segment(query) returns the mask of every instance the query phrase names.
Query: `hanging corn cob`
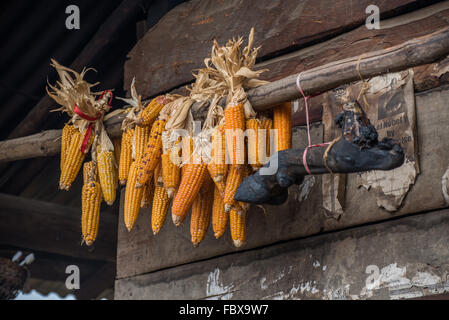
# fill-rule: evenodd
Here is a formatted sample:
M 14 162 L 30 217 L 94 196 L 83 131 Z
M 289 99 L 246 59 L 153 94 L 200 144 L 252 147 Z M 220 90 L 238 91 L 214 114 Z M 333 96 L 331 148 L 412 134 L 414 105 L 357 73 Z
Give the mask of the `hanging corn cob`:
M 273 109 L 273 127 L 277 132 L 277 147 L 277 151 L 285 150 L 291 148 L 292 142 L 291 134 L 292 132 L 291 128 L 292 126 L 292 112 L 291 103 L 287 102 L 280 105 L 274 108 Z
M 238 187 L 244 179 L 246 170 L 245 166 L 241 165 L 231 165 L 229 171 L 226 181 L 226 186 L 223 200 L 225 211 L 229 212 L 234 204 L 235 204 L 234 195 Z
M 168 197 L 171 199 L 180 183 L 180 173 L 181 169 L 178 165 L 174 164 L 170 158 L 171 156 L 171 150 L 166 151 L 168 152 L 162 155 L 162 175 L 163 185 L 167 192 Z
M 272 124 L 272 120 L 264 117 L 259 118 L 251 118 L 246 121 L 246 126 L 248 134 L 248 162 L 254 170 L 258 170 L 261 167 L 268 161 L 269 155 L 269 147 L 270 141 L 269 134 Z
M 113 151 L 108 151 L 100 146 L 98 146 L 97 151 L 97 162 L 99 179 L 102 191 L 103 197 L 105 201 L 108 205 L 112 205 L 116 198 L 117 180 L 117 172 L 116 163 Z
M 60 170 L 63 171 L 64 164 L 67 157 L 67 155 L 73 135 L 76 134 L 77 129 L 72 125 L 68 124 L 66 124 L 63 129 L 62 131 L 61 144 L 61 155 L 60 166 Z
M 96 239 L 98 232 L 100 206 L 102 198 L 100 185 L 97 179 L 97 175 L 96 168 L 91 160 L 83 165 L 83 179 L 84 181 L 82 189 L 82 216 L 81 220 L 83 240 L 89 247 Z
M 242 204 L 238 207 L 241 209 L 232 209 L 229 214 L 230 226 L 231 236 L 233 243 L 235 247 L 241 247 L 245 243 L 246 239 L 246 220 L 248 205 Z
M 226 141 L 227 148 L 231 165 L 241 164 L 245 163 L 244 137 L 243 133 L 245 130 L 245 120 L 244 109 L 242 104 L 238 104 L 236 105 L 227 107 L 224 112 L 225 117 Z
M 173 223 L 178 227 L 184 220 L 207 175 L 207 165 L 203 163 L 201 164 L 186 164 L 184 172 L 181 178 L 181 182 L 177 193 L 174 199 L 172 206 L 172 215 Z
M 165 96 L 158 96 L 150 101 L 150 102 L 139 114 L 137 118 L 136 123 L 138 126 L 146 127 L 144 126 L 151 126 L 156 118 L 160 115 L 159 114 L 165 105 L 171 101 L 170 99 L 169 99 Z
M 120 185 L 124 186 L 127 180 L 130 167 L 133 160 L 132 157 L 132 144 L 134 133 L 134 129 L 126 129 L 122 136 L 121 150 L 120 154 L 119 169 L 119 177 Z
M 214 184 L 210 176 L 207 174 L 202 186 L 197 196 L 192 205 L 192 211 L 190 228 L 191 238 L 192 243 L 196 248 L 204 238 L 208 228 L 212 211 L 212 207 L 214 198 Z
M 226 184 L 225 184 L 228 168 L 225 159 L 225 149 L 226 151 L 225 142 L 224 125 L 220 125 L 213 130 L 212 137 L 212 145 L 211 156 L 212 160 L 208 164 L 208 170 L 216 186 L 221 194 L 224 195 L 225 188 Z
M 228 219 L 229 214 L 225 211 L 224 206 L 222 194 L 216 186 L 215 187 L 214 192 L 214 196 L 212 214 L 212 225 L 214 233 L 215 238 L 220 238 L 224 234 Z
M 124 219 L 125 225 L 128 231 L 131 231 L 137 219 L 140 210 L 142 198 L 143 198 L 144 188 L 136 188 L 137 176 L 137 162 L 132 162 L 125 191 L 124 214 Z
M 153 125 L 151 129 L 150 135 L 146 146 L 142 154 L 138 160 L 136 160 L 138 169 L 137 176 L 137 182 L 136 187 L 139 188 L 146 184 L 155 169 L 157 165 L 160 160 L 162 151 L 162 134 L 166 121 L 167 120 L 156 120 Z

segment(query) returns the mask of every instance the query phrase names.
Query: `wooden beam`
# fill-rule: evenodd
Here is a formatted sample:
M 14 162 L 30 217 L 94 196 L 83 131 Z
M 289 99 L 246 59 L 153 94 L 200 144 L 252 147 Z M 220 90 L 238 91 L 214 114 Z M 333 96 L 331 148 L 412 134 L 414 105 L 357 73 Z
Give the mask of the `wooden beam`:
M 105 214 L 100 215 L 100 225 L 98 238 L 93 247 L 81 246 L 81 226 L 80 221 L 81 209 L 77 208 L 58 205 L 53 203 L 30 199 L 4 194 L 0 194 L 0 234 L 0 244 L 9 245 L 45 252 L 71 256 L 77 258 L 107 261 L 115 261 L 116 253 L 116 234 L 117 216 Z
M 115 287 L 115 299 L 163 299 L 193 299 L 253 300 L 276 299 L 323 299 L 328 300 L 403 299 L 441 294 L 449 291 L 449 282 L 446 276 L 449 271 L 449 252 L 446 245 L 449 241 L 449 210 L 445 209 L 395 220 L 297 240 L 239 253 L 229 254 L 225 256 L 137 276 L 117 280 Z
M 357 69 L 360 59 L 360 74 L 365 78 L 402 70 L 416 66 L 433 62 L 448 55 L 449 53 L 449 27 L 445 27 L 431 34 L 407 41 L 401 44 L 387 49 L 366 53 L 362 57 L 358 56 L 338 61 L 308 70 L 301 73 L 300 82 L 301 87 L 306 95 L 314 95 L 360 79 Z M 249 100 L 257 110 L 263 110 L 274 106 L 284 101 L 291 101 L 301 97 L 296 81 L 300 74 L 294 74 L 285 78 L 248 91 Z
M 237 1 L 191 0 L 180 5 L 169 12 L 158 22 L 157 27 L 151 28 L 129 53 L 129 60 L 125 63 L 124 86 L 125 90 L 129 89 L 131 81 L 135 76 L 137 91 L 144 97 L 151 97 L 193 81 L 192 70 L 204 67 L 204 58 L 210 54 L 213 38 L 221 44 L 234 37 L 239 36 L 245 37 L 245 43 L 251 27 L 255 28 L 255 46 L 262 46 L 257 58 L 266 60 L 339 35 L 360 26 L 365 28 L 366 8 L 370 5 L 377 5 L 382 19 L 403 13 L 430 4 L 412 0 L 383 1 L 379 0 L 360 0 L 356 1 L 336 0 L 305 1 L 287 0 L 276 2 L 269 0 L 258 0 L 257 4 L 249 0 Z

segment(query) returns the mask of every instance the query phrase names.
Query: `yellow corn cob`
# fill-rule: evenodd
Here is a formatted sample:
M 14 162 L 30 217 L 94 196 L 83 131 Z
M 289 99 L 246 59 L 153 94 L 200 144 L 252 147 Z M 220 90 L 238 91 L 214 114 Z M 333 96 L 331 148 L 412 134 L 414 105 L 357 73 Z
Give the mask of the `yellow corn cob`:
M 84 133 L 81 133 L 78 129 L 73 133 L 69 148 L 67 152 L 67 156 L 64 162 L 64 166 L 60 176 L 60 189 L 69 190 L 71 185 L 76 178 L 81 168 L 82 162 L 84 161 L 86 154 L 81 153 L 81 147 L 84 137 Z M 86 149 L 86 153 L 90 147 L 93 141 L 93 135 L 91 135 L 88 143 L 88 147 Z
M 98 232 L 100 206 L 102 198 L 100 184 L 96 180 L 96 172 L 89 178 L 93 163 L 90 161 L 85 164 L 83 170 L 83 177 L 84 183 L 82 189 L 82 216 L 81 220 L 83 240 L 89 247 L 96 239 Z
M 207 231 L 209 225 L 214 197 L 214 184 L 210 176 L 206 173 L 206 177 L 200 190 L 192 205 L 192 211 L 190 229 L 191 237 L 191 241 L 196 248 L 204 238 Z
M 224 234 L 225 230 L 228 220 L 228 213 L 225 212 L 224 207 L 223 199 L 219 190 L 215 185 L 214 193 L 214 197 L 212 213 L 212 225 L 214 233 L 215 238 L 220 238 Z
M 61 141 L 61 155 L 60 166 L 60 170 L 63 171 L 64 163 L 67 157 L 67 153 L 69 149 L 70 143 L 73 135 L 77 130 L 73 125 L 67 124 L 63 128 L 62 132 Z
M 235 106 L 228 106 L 225 110 L 225 118 L 226 140 L 227 149 L 229 153 L 229 159 L 231 164 L 243 164 L 245 159 L 244 146 L 244 138 L 243 134 L 238 134 L 240 129 L 245 132 L 245 122 L 244 109 L 242 104 L 239 104 Z
M 152 206 L 153 196 L 154 198 L 154 191 L 155 187 L 153 181 L 153 179 L 152 179 L 143 187 L 144 189 L 143 195 L 141 203 L 141 208 L 148 208 Z
M 87 161 L 89 162 L 85 162 L 83 166 L 83 185 L 88 183 L 89 179 L 90 175 L 91 176 L 91 180 L 97 181 L 98 179 L 98 175 L 97 177 L 98 172 L 96 167 L 94 172 L 92 172 L 93 165 L 93 161 Z
M 167 191 L 165 188 L 158 186 L 155 187 L 153 202 L 151 219 L 153 234 L 156 235 L 161 229 L 165 221 L 167 213 L 169 208 L 170 200 L 168 196 Z
M 122 140 L 121 135 L 120 137 L 114 138 L 112 140 L 114 147 L 114 158 L 116 159 L 117 167 L 118 169 L 120 165 L 121 149 L 121 142 Z
M 136 126 L 134 130 L 135 140 L 135 160 L 140 159 L 141 156 L 145 149 L 146 144 L 147 144 L 150 133 L 150 128 L 148 127 L 142 127 Z
M 180 167 L 174 164 L 170 159 L 170 149 L 168 152 L 162 155 L 162 173 L 163 187 L 167 190 L 167 194 L 170 199 L 172 198 L 176 189 L 179 185 L 180 181 L 180 171 L 181 171 Z
M 134 129 L 127 129 L 123 134 L 122 138 L 121 147 L 119 166 L 119 175 L 120 185 L 125 185 L 128 178 L 128 175 L 131 164 L 133 162 L 132 157 L 132 144 L 134 132 Z
M 292 128 L 291 130 L 292 122 L 292 112 L 291 103 L 287 102 L 280 105 L 274 108 L 273 109 L 273 128 L 277 130 L 277 151 L 279 151 L 291 148 L 292 138 L 291 139 Z
M 235 247 L 241 247 L 246 240 L 246 222 L 247 208 L 248 208 L 245 204 L 239 213 L 237 210 L 239 210 L 234 208 L 229 213 L 230 226 L 231 236 L 233 243 Z
M 220 184 L 220 182 L 224 181 L 227 173 L 228 166 L 225 162 L 225 154 L 226 150 L 224 125 L 221 125 L 214 130 L 212 137 L 212 148 L 211 153 L 212 161 L 208 165 L 208 170 L 212 178 L 215 183 Z
M 138 175 L 136 187 L 140 188 L 148 181 L 152 173 L 160 160 L 162 151 L 162 133 L 165 126 L 166 120 L 156 120 L 153 125 L 151 131 L 147 144 L 144 151 L 138 161 Z
M 224 202 L 225 212 L 229 212 L 235 203 L 234 196 L 237 189 L 242 182 L 246 175 L 246 170 L 247 172 L 246 166 L 242 165 L 231 165 L 228 174 L 226 181 L 226 185 L 223 202 Z
M 145 109 L 141 111 L 137 118 L 136 123 L 138 126 L 150 126 L 157 117 L 164 106 L 168 101 L 170 101 L 163 96 L 159 96 L 155 98 L 145 107 Z
M 137 163 L 133 162 L 131 165 L 125 192 L 124 215 L 124 221 L 126 227 L 130 232 L 133 227 L 137 219 L 140 209 L 141 203 L 143 196 L 144 188 L 136 188 L 137 176 Z
M 114 156 L 114 152 L 110 151 L 97 152 L 97 163 L 98 167 L 99 181 L 101 186 L 103 197 L 105 201 L 108 205 L 112 205 L 116 199 L 117 179 L 116 166 Z
M 178 190 L 173 202 L 172 209 L 172 218 L 174 225 L 179 226 L 183 222 L 186 216 L 206 177 L 207 173 L 207 165 L 203 163 L 201 164 L 197 164 L 189 163 L 184 166 L 184 171 L 181 178 L 181 182 Z

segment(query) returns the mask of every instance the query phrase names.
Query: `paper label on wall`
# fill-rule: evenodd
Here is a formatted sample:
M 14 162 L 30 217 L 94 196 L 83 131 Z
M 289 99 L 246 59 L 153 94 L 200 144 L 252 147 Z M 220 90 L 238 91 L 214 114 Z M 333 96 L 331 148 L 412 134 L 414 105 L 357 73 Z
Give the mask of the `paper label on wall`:
M 405 153 L 405 161 L 402 166 L 393 170 L 385 171 L 377 170 L 359 174 L 358 185 L 376 193 L 378 206 L 392 212 L 397 210 L 401 205 L 409 189 L 414 183 L 419 170 L 417 155 L 415 100 L 413 85 L 413 70 L 388 74 L 372 78 L 369 82 L 370 87 L 366 94 L 369 107 L 364 109 L 368 117 L 378 132 L 380 140 L 386 137 L 393 139 L 399 142 Z

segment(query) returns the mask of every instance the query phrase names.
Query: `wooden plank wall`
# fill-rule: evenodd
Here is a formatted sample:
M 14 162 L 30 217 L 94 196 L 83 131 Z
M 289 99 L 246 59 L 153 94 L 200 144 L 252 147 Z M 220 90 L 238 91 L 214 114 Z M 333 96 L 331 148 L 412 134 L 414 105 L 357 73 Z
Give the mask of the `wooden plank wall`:
M 281 206 L 254 207 L 249 211 L 248 226 L 248 239 L 245 246 L 239 249 L 233 248 L 228 231 L 220 240 L 215 240 L 211 231 L 197 249 L 190 244 L 189 219 L 179 228 L 175 228 L 169 218 L 158 236 L 151 235 L 150 210 L 143 210 L 134 229 L 128 233 L 123 225 L 123 209 L 120 214 L 118 237 L 116 299 L 209 298 L 338 298 L 401 297 L 380 291 L 362 294 L 367 261 L 359 258 L 367 252 L 368 245 L 374 246 L 378 252 L 373 255 L 373 262 L 386 272 L 390 270 L 405 277 L 398 268 L 412 268 L 418 278 L 418 267 L 430 259 L 428 255 L 419 256 L 409 251 L 402 252 L 399 244 L 387 255 L 388 242 L 382 242 L 387 236 L 393 241 L 400 239 L 407 243 L 417 231 L 415 218 L 400 219 L 383 233 L 381 221 L 447 207 L 441 192 L 441 178 L 449 164 L 449 132 L 443 129 L 449 120 L 446 104 L 449 98 L 449 86 L 416 93 L 417 122 L 421 172 L 406 198 L 402 207 L 395 213 L 389 213 L 377 207 L 375 195 L 356 186 L 356 174 L 348 174 L 345 212 L 339 220 L 327 218 L 322 207 L 321 178 L 317 175 L 309 197 L 303 202 L 299 201 L 299 187 L 291 187 L 289 201 Z M 202 34 L 193 33 L 186 27 L 186 40 L 178 46 L 184 50 L 174 50 L 174 56 L 163 57 L 164 47 L 159 45 L 159 52 L 154 56 L 144 55 L 161 42 L 160 33 L 180 23 L 174 17 L 197 9 L 194 20 L 208 25 L 210 16 L 216 24 L 220 15 L 237 18 L 239 25 L 226 20 L 227 25 L 239 27 L 206 29 L 209 36 L 213 33 L 225 39 L 237 34 L 246 34 L 252 22 L 243 18 L 243 12 L 226 15 L 232 8 L 225 7 L 222 12 L 205 1 L 191 1 L 176 8 L 151 29 L 133 50 L 125 69 L 125 76 L 129 81 L 135 74 L 138 91 L 147 97 L 183 84 L 170 82 L 175 78 L 188 82 L 193 65 L 199 66 L 201 60 L 179 60 L 186 51 L 191 59 L 198 53 L 202 60 L 208 53 L 210 46 Z M 431 7 L 384 21 L 386 30 L 366 30 L 360 19 L 340 29 L 329 26 L 326 35 L 321 43 L 265 61 L 259 65 L 271 69 L 264 78 L 275 79 L 335 60 L 358 55 L 364 52 L 392 46 L 411 38 L 432 32 L 446 25 L 449 17 L 449 2 L 445 1 Z M 431 231 L 439 225 L 435 221 L 444 221 L 442 228 L 447 231 L 448 223 L 444 218 L 445 211 L 420 216 L 419 222 L 430 228 L 428 243 L 415 242 L 420 253 L 431 243 L 444 243 L 443 232 L 438 228 L 438 233 Z M 256 33 L 256 44 L 264 45 L 288 31 L 275 29 L 272 25 L 276 19 L 271 17 L 259 29 L 265 32 Z M 320 233 L 356 227 L 379 222 L 377 227 L 362 227 L 355 237 L 349 230 L 341 240 Z M 318 266 L 309 255 L 321 255 L 326 264 L 335 266 L 331 274 L 318 275 Z M 295 127 L 294 132 L 294 145 L 298 147 L 307 145 L 303 127 Z M 300 26 L 309 15 L 306 9 L 318 2 L 299 1 L 303 6 L 296 22 Z M 240 291 L 235 283 L 245 282 L 247 274 L 255 274 L 249 281 L 254 288 L 246 292 Z M 301 31 L 297 31 L 302 40 L 295 39 L 293 47 L 309 44 L 312 35 L 301 35 Z M 322 126 L 316 123 L 313 128 L 314 143 L 322 141 Z M 315 253 L 307 249 L 309 240 L 293 240 L 310 236 L 317 249 Z M 430 253 L 443 259 L 448 253 L 439 246 Z M 283 49 L 279 38 L 277 51 L 271 47 L 262 53 L 269 56 Z M 293 272 L 278 282 L 275 277 L 287 272 L 282 268 L 291 266 Z M 203 279 L 216 283 L 215 287 L 205 290 Z M 393 230 L 404 230 L 404 238 L 395 238 Z M 389 1 L 388 6 L 404 6 L 404 1 Z M 259 267 L 265 262 L 273 268 L 273 273 Z M 339 278 L 339 267 L 342 263 L 347 271 Z M 359 275 L 350 275 L 350 269 L 362 270 Z M 354 10 L 364 12 L 365 6 L 361 0 L 357 5 L 363 6 Z M 346 292 L 345 285 L 354 286 L 354 291 Z M 334 16 L 322 20 L 332 25 Z M 235 270 L 228 265 L 236 258 Z M 188 20 L 194 31 L 198 24 Z M 180 31 L 173 31 L 172 37 L 180 35 Z M 339 257 L 332 251 L 336 248 L 340 251 Z M 359 245 L 362 237 L 366 247 Z M 270 290 L 263 289 L 275 283 Z M 275 243 L 289 241 L 279 246 Z M 172 66 L 164 59 L 171 59 Z M 371 236 L 363 237 L 365 231 Z M 264 249 L 248 250 L 266 246 Z M 386 12 L 393 9 L 383 7 Z M 422 84 L 423 91 L 428 84 Z M 410 297 L 410 291 L 403 297 Z M 301 278 L 298 274 L 308 275 Z
M 115 299 L 290 299 L 397 299 L 412 298 L 443 293 L 449 291 L 449 283 L 446 276 L 449 271 L 449 252 L 447 244 L 449 240 L 449 210 L 445 209 L 377 224 L 292 241 L 255 250 L 234 254 L 116 281 L 115 290 Z

